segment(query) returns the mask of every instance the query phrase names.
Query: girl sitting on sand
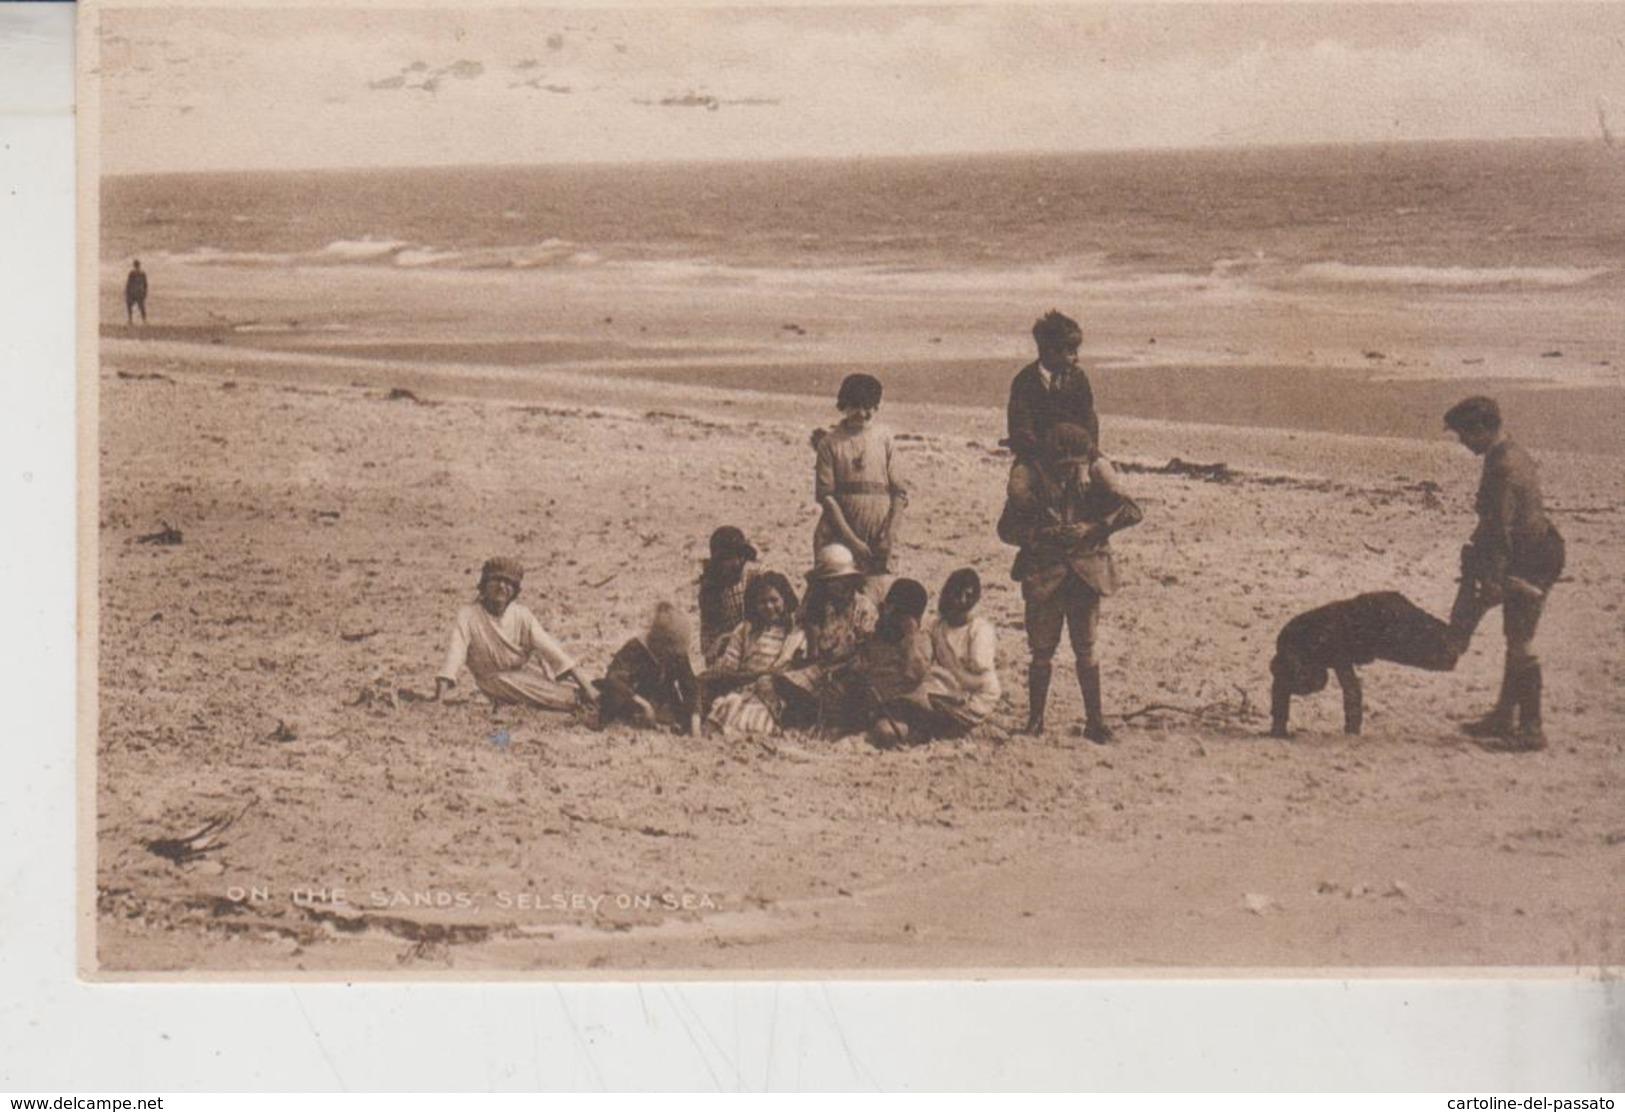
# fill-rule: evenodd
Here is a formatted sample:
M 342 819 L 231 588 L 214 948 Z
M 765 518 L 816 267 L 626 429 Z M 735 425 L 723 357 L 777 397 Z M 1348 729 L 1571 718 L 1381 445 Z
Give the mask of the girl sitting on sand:
M 910 724 L 921 740 L 934 737 L 960 737 L 972 731 L 989 717 L 1001 698 L 1001 686 L 996 667 L 997 636 L 991 621 L 973 615 L 982 593 L 981 579 L 974 569 L 966 567 L 952 572 L 944 584 L 939 597 L 939 616 L 928 632 L 932 648 L 931 675 L 925 686 L 924 705 Z
M 780 724 L 795 726 L 819 725 L 833 728 L 841 724 L 839 718 L 851 701 L 846 686 L 846 675 L 842 667 L 874 632 L 879 617 L 874 602 L 859 590 L 864 580 L 851 552 L 841 544 L 829 544 L 820 550 L 814 567 L 807 574 L 809 588 L 802 612 L 806 665 L 775 675 L 774 690 L 784 702 Z
M 690 628 L 686 617 L 672 602 L 659 602 L 646 633 L 629 639 L 614 656 L 604 679 L 596 682 L 600 692 L 600 723 L 623 720 L 639 724 L 675 726 L 679 732 L 698 733 L 700 725 L 700 688 L 691 666 L 689 656 Z
M 790 667 L 802 649 L 804 638 L 796 623 L 797 599 L 788 579 L 777 572 L 766 572 L 754 579 L 745 599 L 745 619 L 724 641 L 720 658 L 702 677 L 702 686 L 708 698 L 715 696 L 706 722 L 725 734 L 770 734 L 776 731 L 777 702 L 770 677 Z
M 921 627 L 928 600 L 926 588 L 915 580 L 903 578 L 893 582 L 882 604 L 874 635 L 859 647 L 847 670 L 847 691 L 853 702 L 845 709 L 845 724 L 857 724 L 868 727 L 870 741 L 878 747 L 892 747 L 913 740 L 909 724 L 924 696 L 922 685 L 929 675 L 932 656 L 931 641 Z
M 873 421 L 882 399 L 882 383 L 868 374 L 853 374 L 844 378 L 836 398 L 842 421 L 821 436 L 815 436 L 816 463 L 815 495 L 822 512 L 813 536 L 815 554 L 836 543 L 845 547 L 853 556 L 858 572 L 871 579 L 889 574 L 898 529 L 908 501 L 908 489 L 899 469 L 890 432 Z
M 435 701 L 456 685 L 458 675 L 466 664 L 478 688 L 495 703 L 520 705 L 549 710 L 573 710 L 579 703 L 596 701 L 591 688 L 577 665 L 528 608 L 516 602 L 525 572 L 517 559 L 496 557 L 483 564 L 476 602 L 460 608 L 443 666 L 436 679 Z

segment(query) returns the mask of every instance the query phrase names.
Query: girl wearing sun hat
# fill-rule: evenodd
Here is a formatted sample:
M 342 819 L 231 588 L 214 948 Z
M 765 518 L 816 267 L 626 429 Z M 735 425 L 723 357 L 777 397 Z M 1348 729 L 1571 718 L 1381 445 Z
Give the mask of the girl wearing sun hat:
M 806 664 L 775 676 L 774 689 L 783 701 L 784 725 L 826 725 L 831 714 L 849 702 L 841 676 L 842 667 L 874 633 L 879 615 L 874 601 L 861 591 L 864 579 L 851 551 L 841 544 L 829 544 L 819 550 L 814 566 L 807 572 L 808 592 L 803 606 L 801 626 L 805 640 Z

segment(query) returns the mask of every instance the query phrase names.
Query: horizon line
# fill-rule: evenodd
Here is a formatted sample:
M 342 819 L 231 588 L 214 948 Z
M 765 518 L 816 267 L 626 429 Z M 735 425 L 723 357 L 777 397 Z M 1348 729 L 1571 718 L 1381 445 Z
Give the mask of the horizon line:
M 868 162 L 921 162 L 937 160 L 1008 159 L 1095 156 L 1152 155 L 1292 150 L 1559 143 L 1607 145 L 1601 137 L 1573 135 L 1530 135 L 1487 138 L 1462 138 L 1458 137 L 1283 141 L 1248 143 L 1215 143 L 1184 146 L 1103 147 L 1064 149 L 1021 149 L 892 154 L 799 155 L 762 157 L 697 157 L 691 158 L 436 162 L 339 165 L 291 165 L 272 167 L 222 167 L 182 170 L 141 170 L 102 173 L 99 180 L 145 177 L 174 177 L 218 174 L 363 173 L 367 172 L 492 169 L 583 169 L 641 167 L 697 167 L 815 163 L 824 164 Z

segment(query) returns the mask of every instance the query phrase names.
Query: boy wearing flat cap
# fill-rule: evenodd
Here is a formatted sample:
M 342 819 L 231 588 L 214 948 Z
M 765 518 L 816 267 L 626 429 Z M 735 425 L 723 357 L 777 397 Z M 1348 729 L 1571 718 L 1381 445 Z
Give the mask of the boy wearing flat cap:
M 483 564 L 476 601 L 459 609 L 444 663 L 436 679 L 436 701 L 456 685 L 458 676 L 465 664 L 480 691 L 497 703 L 516 704 L 540 709 L 570 711 L 581 702 L 595 702 L 593 689 L 575 662 L 526 606 L 516 603 L 525 571 L 517 559 L 496 556 Z
M 1144 515 L 1122 489 L 1112 466 L 1096 449 L 1092 435 L 1081 425 L 1061 424 L 1050 428 L 1031 473 L 1030 489 L 1022 497 L 1010 496 L 996 528 L 1002 542 L 1020 547 L 1010 575 L 1021 584 L 1025 607 L 1024 622 L 1030 649 L 1028 734 L 1042 735 L 1054 656 L 1064 628 L 1069 634 L 1086 712 L 1084 736 L 1100 745 L 1114 737 L 1104 720 L 1096 642 L 1100 601 L 1116 589 L 1115 567 L 1109 541 L 1112 533 L 1139 523 Z
M 1449 621 L 1458 649 L 1464 652 L 1480 620 L 1493 606 L 1502 605 L 1506 650 L 1500 695 L 1494 708 L 1486 717 L 1462 725 L 1463 733 L 1484 739 L 1486 747 L 1512 751 L 1535 751 L 1545 746 L 1541 711 L 1543 676 L 1533 642 L 1546 597 L 1561 575 L 1565 560 L 1564 540 L 1546 516 L 1535 462 L 1503 432 L 1500 409 L 1492 397 L 1472 396 L 1456 404 L 1444 416 L 1445 426 L 1471 451 L 1485 460 L 1475 503 L 1479 523 L 1461 554 L 1461 583 Z

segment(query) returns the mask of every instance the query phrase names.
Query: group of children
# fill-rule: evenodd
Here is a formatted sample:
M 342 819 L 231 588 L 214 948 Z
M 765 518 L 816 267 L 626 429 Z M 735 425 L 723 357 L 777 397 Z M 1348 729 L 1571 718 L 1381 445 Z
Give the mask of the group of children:
M 974 614 L 983 589 L 977 572 L 967 567 L 950 574 L 940 593 L 936 618 L 927 621 L 928 591 L 914 579 L 894 578 L 877 606 L 853 554 L 843 544 L 825 544 L 807 575 L 807 599 L 801 601 L 785 575 L 757 567 L 754 549 L 735 527 L 716 530 L 700 582 L 703 670 L 695 673 L 690 658 L 690 626 L 682 610 L 670 602 L 658 603 L 646 631 L 620 646 L 602 679 L 590 680 L 517 598 L 524 574 L 516 560 L 493 557 L 482 568 L 477 599 L 459 612 L 448 656 L 437 680 L 436 699 L 447 693 L 466 664 L 479 690 L 494 701 L 554 710 L 595 709 L 598 724 L 623 721 L 693 734 L 770 735 L 797 728 L 835 736 L 865 732 L 876 745 L 887 747 L 969 734 L 985 721 L 1001 699 L 993 624 Z
M 971 567 L 953 572 L 942 587 L 935 618 L 928 620 L 928 591 L 918 580 L 892 577 L 892 553 L 909 494 L 888 432 L 873 423 L 884 390 L 873 376 L 854 373 L 842 382 L 837 399 L 841 422 L 815 435 L 815 497 L 821 508 L 803 600 L 785 575 L 759 567 L 757 550 L 735 525 L 715 529 L 699 579 L 698 600 L 702 670 L 695 673 L 690 658 L 690 628 L 684 612 L 671 602 L 659 602 L 646 630 L 619 648 L 602 679 L 589 680 L 526 607 L 515 602 L 524 574 L 517 561 L 499 557 L 485 562 L 475 602 L 461 610 L 436 690 L 437 700 L 452 688 L 465 665 L 480 691 L 495 701 L 548 709 L 596 708 L 596 722 L 628 721 L 686 732 L 767 735 L 794 728 L 838 736 L 864 731 L 875 744 L 886 747 L 969 734 L 986 721 L 1001 698 L 994 627 L 974 613 L 982 593 L 981 579 Z
M 524 570 L 511 558 L 486 561 L 475 603 L 461 609 L 435 695 L 441 698 L 466 664 L 481 691 L 493 700 L 555 710 L 595 705 L 599 723 L 626 720 L 692 733 L 761 734 L 804 728 L 838 736 L 863 731 L 880 747 L 965 735 L 986 721 L 1001 697 L 994 626 L 973 614 L 983 591 L 976 571 L 962 567 L 942 585 L 935 619 L 927 622 L 928 593 L 917 580 L 892 577 L 897 535 L 910 495 L 890 434 L 874 422 L 883 387 L 872 375 L 852 374 L 839 387 L 840 423 L 815 433 L 815 498 L 821 510 L 802 601 L 785 575 L 759 568 L 757 551 L 737 526 L 716 529 L 698 583 L 702 672 L 691 668 L 689 622 L 679 606 L 661 601 L 645 632 L 621 646 L 602 679 L 590 681 L 529 610 L 516 602 Z M 1461 589 L 1448 625 L 1389 591 L 1313 609 L 1286 624 L 1272 662 L 1272 734 L 1286 736 L 1291 698 L 1319 691 L 1334 671 L 1343 689 L 1346 727 L 1358 734 L 1362 715 L 1356 665 L 1380 658 L 1434 670 L 1452 669 L 1485 611 L 1504 604 L 1508 645 L 1505 683 L 1495 711 L 1465 731 L 1509 749 L 1541 748 L 1541 673 L 1531 645 L 1542 602 L 1563 569 L 1562 539 L 1544 515 L 1533 461 L 1504 436 L 1494 400 L 1476 396 L 1451 409 L 1445 425 L 1486 462 L 1478 499 L 1479 528 L 1463 555 Z M 1067 632 L 1086 715 L 1084 736 L 1102 745 L 1113 738 L 1103 708 L 1096 638 L 1101 600 L 1116 589 L 1111 536 L 1143 520 L 1102 451 L 1092 389 L 1077 360 L 1082 338 L 1078 323 L 1053 310 L 1032 326 L 1038 358 L 1014 376 L 1007 413 L 1012 464 L 997 535 L 1019 550 L 1010 574 L 1021 586 L 1029 651 L 1027 733 L 1042 734 L 1055 652 Z

